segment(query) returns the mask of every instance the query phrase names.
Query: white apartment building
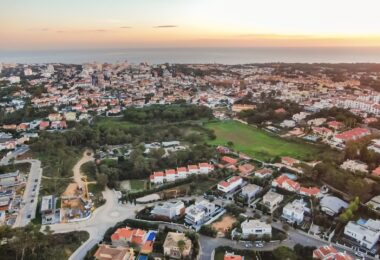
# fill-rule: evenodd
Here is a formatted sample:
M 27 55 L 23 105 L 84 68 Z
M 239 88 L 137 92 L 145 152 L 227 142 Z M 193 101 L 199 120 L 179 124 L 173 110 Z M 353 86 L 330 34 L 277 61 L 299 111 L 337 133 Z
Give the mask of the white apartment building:
M 155 205 L 151 212 L 152 215 L 161 216 L 168 217 L 166 218 L 172 219 L 175 217 L 179 216 L 184 213 L 185 209 L 185 204 L 181 201 L 173 201 L 169 202 L 165 202 L 159 203 Z
M 360 246 L 364 247 L 367 249 L 372 249 L 378 241 L 380 236 L 380 220 L 375 220 L 371 219 L 367 220 L 360 219 L 356 222 L 351 221 L 345 226 L 344 233 L 345 235 L 360 244 Z
M 268 191 L 263 197 L 263 203 L 269 210 L 271 214 L 283 200 L 284 199 L 283 195 L 270 191 Z
M 242 234 L 244 238 L 250 237 L 248 236 L 250 235 L 262 236 L 265 235 L 271 235 L 272 231 L 272 228 L 270 224 L 268 224 L 265 222 L 256 219 L 253 219 L 249 220 L 245 220 L 245 221 L 241 223 Z
M 241 195 L 247 199 L 248 203 L 252 200 L 251 199 L 255 197 L 262 189 L 263 188 L 259 186 L 254 184 L 249 184 L 245 186 L 244 186 L 241 191 Z

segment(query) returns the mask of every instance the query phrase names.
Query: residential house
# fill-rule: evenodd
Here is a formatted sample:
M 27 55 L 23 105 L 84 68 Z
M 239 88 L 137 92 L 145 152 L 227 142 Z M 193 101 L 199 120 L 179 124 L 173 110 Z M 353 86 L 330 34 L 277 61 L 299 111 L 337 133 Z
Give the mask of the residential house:
M 224 258 L 222 259 L 227 260 L 244 260 L 244 256 L 242 256 L 235 254 L 232 252 L 225 252 Z
M 328 127 L 333 129 L 336 130 L 342 129 L 344 127 L 344 123 L 337 121 L 331 121 L 327 123 Z
M 355 160 L 347 160 L 339 167 L 341 168 L 349 171 L 354 172 L 358 171 L 366 173 L 368 172 L 368 165 L 362 162 Z
M 329 195 L 325 195 L 320 201 L 320 205 L 321 211 L 325 212 L 326 214 L 330 216 L 334 216 L 340 212 L 341 212 L 342 209 L 344 209 L 348 207 L 348 203 L 334 196 Z
M 184 233 L 168 232 L 165 240 L 163 246 L 164 251 L 164 255 L 170 258 L 179 259 L 190 257 L 190 256 L 192 249 L 192 243 L 191 241 Z M 180 240 L 184 242 L 184 245 L 182 249 L 180 249 L 179 244 Z
M 199 167 L 196 165 L 188 165 L 188 174 L 198 174 L 199 172 Z
M 255 167 L 252 164 L 246 163 L 245 164 L 239 165 L 238 168 L 240 172 L 240 175 L 243 176 L 249 176 L 253 171 Z
M 254 235 L 260 237 L 264 235 L 269 235 L 270 237 L 272 233 L 272 229 L 271 225 L 257 219 L 251 219 L 249 220 L 245 220 L 245 221 L 241 223 L 242 235 L 244 238 L 248 238 L 250 235 Z
M 273 173 L 273 170 L 266 168 L 262 168 L 264 169 L 260 169 L 255 171 L 255 175 L 253 176 L 260 178 L 260 179 L 267 178 L 271 177 Z
M 304 188 L 306 187 L 301 187 L 300 190 L 300 194 L 305 196 L 309 197 L 313 196 L 318 198 L 319 197 L 321 196 L 321 193 L 319 188 L 314 187 Z
M 268 208 L 270 213 L 274 213 L 273 212 L 282 201 L 283 201 L 284 197 L 282 194 L 279 194 L 272 191 L 268 191 L 263 197 L 263 204 Z
M 185 212 L 185 206 L 183 202 L 179 200 L 176 201 L 164 202 L 157 203 L 152 210 L 150 214 L 161 217 L 167 217 L 168 219 L 172 219 L 179 216 L 183 215 Z
M 128 247 L 114 247 L 109 245 L 101 244 L 94 255 L 95 259 L 100 260 L 133 260 L 135 259 L 135 255 L 133 249 Z
M 228 165 L 237 165 L 235 164 L 239 161 L 236 159 L 232 158 L 228 156 L 223 156 L 221 159 L 222 162 Z
M 289 157 L 282 157 L 281 159 L 281 163 L 287 166 L 293 167 L 295 164 L 299 164 L 300 162 L 299 160 Z
M 56 196 L 50 195 L 48 196 L 43 196 L 41 202 L 41 206 L 40 211 L 42 219 L 42 224 L 45 225 L 54 224 L 60 221 L 60 216 L 56 217 L 56 208 L 57 198 L 54 197 Z
M 371 219 L 365 220 L 360 218 L 357 222 L 351 221 L 346 224 L 344 231 L 344 235 L 351 239 L 365 248 L 371 250 L 375 246 L 378 241 L 380 237 L 380 220 L 375 220 Z
M 256 109 L 256 105 L 250 104 L 234 104 L 232 107 L 232 111 L 235 112 L 240 112 L 246 110 L 251 110 Z
M 326 245 L 318 248 L 313 251 L 313 259 L 320 260 L 355 260 L 351 256 L 345 253 L 340 252 L 335 249 L 332 245 Z
M 369 129 L 363 128 L 355 128 L 335 135 L 333 139 L 338 143 L 345 143 L 349 141 L 355 141 L 371 134 L 371 132 Z
M 186 208 L 185 222 L 190 225 L 194 227 L 199 227 L 210 219 L 217 209 L 216 205 L 206 200 L 202 200 L 202 201 L 196 203 Z
M 207 174 L 214 170 L 214 166 L 212 164 L 206 163 L 200 163 L 198 164 L 199 170 L 199 174 Z
M 244 186 L 241 191 L 241 195 L 249 204 L 254 197 L 262 190 L 262 187 L 259 186 L 254 184 L 249 184 L 245 186 Z
M 272 181 L 272 186 L 281 188 L 291 192 L 299 192 L 300 188 L 300 184 L 290 179 L 287 175 L 283 174 Z
M 243 181 L 243 180 L 241 177 L 237 176 L 233 176 L 224 181 L 219 182 L 217 186 L 217 189 L 222 192 L 227 193 L 228 193 L 235 190 L 242 185 Z
M 293 224 L 294 223 L 298 224 L 302 223 L 304 219 L 304 214 L 306 210 L 307 212 L 306 201 L 305 203 L 302 199 L 300 200 L 294 200 L 293 202 L 289 203 L 283 208 L 282 217 L 288 222 Z

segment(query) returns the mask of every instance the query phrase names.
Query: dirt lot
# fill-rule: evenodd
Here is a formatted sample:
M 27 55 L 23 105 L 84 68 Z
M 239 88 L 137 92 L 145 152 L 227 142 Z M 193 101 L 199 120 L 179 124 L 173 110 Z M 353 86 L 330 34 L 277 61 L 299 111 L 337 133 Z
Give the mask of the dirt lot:
M 212 226 L 213 227 L 219 232 L 225 233 L 223 232 L 225 232 L 231 228 L 234 222 L 235 224 L 236 220 L 233 216 L 228 215 L 224 215 L 220 221 L 216 222 L 213 223 Z
M 62 195 L 63 196 L 76 196 L 78 195 L 77 188 L 78 187 L 76 183 L 70 183 Z

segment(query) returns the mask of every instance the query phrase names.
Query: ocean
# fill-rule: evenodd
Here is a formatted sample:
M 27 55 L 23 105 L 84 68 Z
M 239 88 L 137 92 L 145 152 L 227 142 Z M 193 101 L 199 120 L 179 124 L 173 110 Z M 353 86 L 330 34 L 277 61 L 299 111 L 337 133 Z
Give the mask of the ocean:
M 8 51 L 0 50 L 0 63 L 23 63 L 27 64 L 38 63 L 56 63 L 79 64 L 90 62 L 101 62 L 114 63 L 123 61 L 127 61 L 133 63 L 147 62 L 151 64 L 172 63 L 210 63 L 233 64 L 262 63 L 276 62 L 293 63 L 380 63 L 380 47 L 361 48 L 347 47 L 305 48 L 279 48 L 275 47 L 271 48 L 262 48 L 256 47 L 254 48 L 140 48 L 118 49 L 76 50 L 54 50 L 32 51 Z

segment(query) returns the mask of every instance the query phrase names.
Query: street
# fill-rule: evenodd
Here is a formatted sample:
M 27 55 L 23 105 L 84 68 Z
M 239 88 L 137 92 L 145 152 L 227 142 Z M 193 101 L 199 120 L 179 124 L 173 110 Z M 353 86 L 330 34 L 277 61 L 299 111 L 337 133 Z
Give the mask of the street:
M 15 163 L 30 163 L 31 166 L 26 185 L 23 196 L 22 201 L 21 207 L 18 213 L 15 223 L 13 227 L 23 227 L 27 225 L 31 220 L 35 218 L 37 208 L 39 191 L 41 182 L 42 174 L 41 162 L 38 160 L 32 159 L 28 160 L 15 161 Z

